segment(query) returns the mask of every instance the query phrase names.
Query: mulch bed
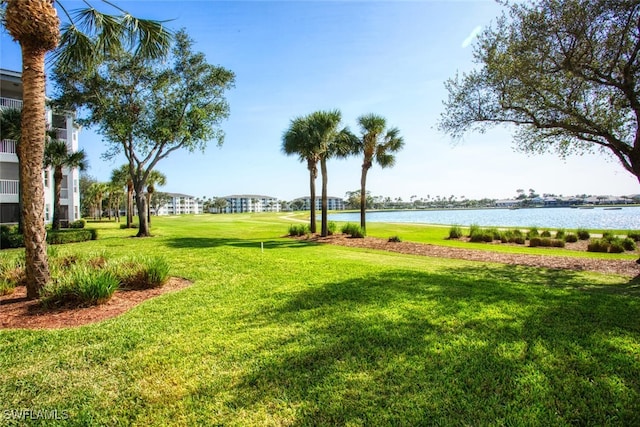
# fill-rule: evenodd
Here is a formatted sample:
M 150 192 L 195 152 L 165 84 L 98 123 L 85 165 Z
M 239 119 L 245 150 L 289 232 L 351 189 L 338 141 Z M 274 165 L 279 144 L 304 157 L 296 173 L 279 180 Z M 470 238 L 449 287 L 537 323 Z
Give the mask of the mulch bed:
M 473 261 L 490 262 L 548 268 L 598 272 L 608 274 L 616 274 L 629 277 L 637 277 L 640 273 L 640 267 L 635 261 L 625 260 L 609 260 L 571 257 L 500 253 L 491 251 L 449 247 L 411 242 L 390 242 L 386 239 L 372 237 L 358 238 L 351 238 L 342 234 L 337 234 L 332 236 L 322 237 L 318 236 L 302 237 L 302 239 L 308 239 L 321 243 L 389 251 L 406 254 L 469 260 Z M 567 243 L 566 249 L 586 250 L 586 242 Z

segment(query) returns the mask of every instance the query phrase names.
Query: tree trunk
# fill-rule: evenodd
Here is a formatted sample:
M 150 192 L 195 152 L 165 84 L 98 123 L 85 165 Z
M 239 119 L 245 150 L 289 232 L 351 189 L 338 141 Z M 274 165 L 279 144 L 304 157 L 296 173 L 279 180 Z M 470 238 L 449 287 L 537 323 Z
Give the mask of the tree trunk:
M 310 231 L 312 234 L 316 233 L 317 228 L 316 223 L 316 206 L 315 202 L 316 196 L 315 181 L 317 173 L 315 169 L 310 169 Z
M 140 189 L 136 189 L 135 196 L 136 206 L 138 211 L 138 215 L 139 225 L 138 230 L 137 237 L 150 237 L 149 226 L 147 219 L 146 198 L 141 187 Z
M 134 191 L 132 183 L 128 183 L 127 186 L 127 204 L 126 202 L 127 208 L 127 218 L 126 223 L 127 221 L 126 227 L 128 228 L 132 228 L 133 218 L 133 191 Z
M 322 157 L 321 162 L 322 188 L 321 205 L 321 236 L 325 238 L 328 234 L 327 211 L 327 187 L 328 179 L 327 174 L 326 159 Z
M 60 200 L 62 177 L 62 167 L 55 166 L 54 171 L 53 179 L 54 187 L 54 196 L 53 217 L 52 230 L 60 230 L 60 211 L 61 209 L 60 204 Z
M 368 169 L 365 164 L 362 167 L 361 180 L 360 203 L 360 225 L 364 233 L 366 229 L 366 181 Z
M 32 299 L 38 297 L 41 288 L 49 281 L 50 277 L 46 248 L 46 232 L 44 220 L 44 187 L 42 175 L 46 126 L 45 119 L 45 84 L 44 61 L 46 51 L 42 49 L 31 48 L 22 44 L 23 68 L 22 78 L 23 86 L 22 127 L 21 140 L 18 146 L 20 162 L 20 176 L 22 196 L 22 215 L 24 222 L 24 232 L 27 297 Z
M 147 192 L 147 207 L 146 205 L 147 211 L 147 221 L 150 226 L 151 218 L 150 212 L 151 206 L 151 193 L 149 192 Z

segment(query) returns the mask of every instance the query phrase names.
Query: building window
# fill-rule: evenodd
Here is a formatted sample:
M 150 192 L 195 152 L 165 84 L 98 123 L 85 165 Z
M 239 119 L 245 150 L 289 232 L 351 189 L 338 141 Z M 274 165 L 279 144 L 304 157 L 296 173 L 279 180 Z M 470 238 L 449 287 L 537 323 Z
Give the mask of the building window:
M 46 170 L 44 172 L 44 183 L 45 187 L 49 188 L 49 172 L 50 171 Z
M 45 220 L 48 221 L 50 220 L 50 206 L 51 205 L 47 204 L 45 206 Z
M 78 193 L 79 184 L 77 179 L 74 179 L 74 184 L 73 189 L 74 193 Z
M 77 205 L 75 206 L 74 207 L 74 219 L 77 220 L 79 219 L 79 210 Z

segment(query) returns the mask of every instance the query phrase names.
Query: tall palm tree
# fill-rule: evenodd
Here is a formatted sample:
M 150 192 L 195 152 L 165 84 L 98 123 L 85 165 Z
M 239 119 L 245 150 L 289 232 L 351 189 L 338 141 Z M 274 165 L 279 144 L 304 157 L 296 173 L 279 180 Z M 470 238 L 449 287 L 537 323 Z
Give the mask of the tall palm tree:
M 345 157 L 353 152 L 357 139 L 349 130 L 346 126 L 341 128 L 341 113 L 338 109 L 328 111 L 318 111 L 313 113 L 308 116 L 311 141 L 312 145 L 316 147 L 320 156 L 320 161 L 322 181 L 321 206 L 321 236 L 328 236 L 328 195 L 327 193 L 328 183 L 327 160 L 333 157 Z
M 361 229 L 366 230 L 366 191 L 366 181 L 368 172 L 375 162 L 383 168 L 392 167 L 395 163 L 395 158 L 394 154 L 402 148 L 404 144 L 403 138 L 400 135 L 398 128 L 394 127 L 387 129 L 386 119 L 380 116 L 374 114 L 362 115 L 357 120 L 361 130 L 361 137 L 358 142 L 356 153 L 363 154 L 363 159 L 361 176 L 360 209 Z
M 166 185 L 166 176 L 157 170 L 153 170 L 149 172 L 146 180 L 147 186 L 147 220 L 150 225 L 151 220 L 150 218 L 151 204 L 151 197 L 155 190 L 155 185 L 162 186 Z
M 300 162 L 306 162 L 310 177 L 309 181 L 310 189 L 310 233 L 316 233 L 316 209 L 315 205 L 316 195 L 315 181 L 318 173 L 318 164 L 321 155 L 320 151 L 320 147 L 314 145 L 310 133 L 308 116 L 301 116 L 291 120 L 290 125 L 283 135 L 282 151 L 287 155 L 298 155 Z
M 127 188 L 126 213 L 127 216 L 126 221 L 126 227 L 131 229 L 133 222 L 133 199 L 134 187 L 130 172 L 129 171 L 129 165 L 125 164 L 119 168 L 112 171 L 111 178 L 111 182 L 113 183 Z
M 45 147 L 44 158 L 44 167 L 53 167 L 54 196 L 53 217 L 52 229 L 56 230 L 60 230 L 60 213 L 61 209 L 60 202 L 61 189 L 63 176 L 63 168 L 77 168 L 81 171 L 85 170 L 87 166 L 87 160 L 84 150 L 80 150 L 76 152 L 70 152 L 65 141 L 56 139 L 55 131 L 48 131 L 49 139 Z
M 1 0 L 4 9 L 3 24 L 11 36 L 21 45 L 23 95 L 21 144 L 19 144 L 20 176 L 23 205 L 22 212 L 24 224 L 25 258 L 25 272 L 28 298 L 37 298 L 40 290 L 49 280 L 50 275 L 46 251 L 46 232 L 44 222 L 44 189 L 41 175 L 44 154 L 45 116 L 45 55 L 56 48 L 60 41 L 60 47 L 55 58 L 58 66 L 76 69 L 91 68 L 100 62 L 103 55 L 122 48 L 123 44 L 135 47 L 137 52 L 143 57 L 159 57 L 166 54 L 171 35 L 159 22 L 135 18 L 120 8 L 118 16 L 102 13 L 90 6 L 80 11 L 73 18 L 68 14 L 61 3 L 57 2 L 69 19 L 61 38 L 60 21 L 53 0 Z M 103 0 L 104 4 L 114 7 L 112 2 Z M 82 33 L 81 28 L 87 29 L 89 34 Z
M 10 140 L 15 142 L 17 149 L 21 138 L 21 112 L 19 109 L 11 108 L 0 109 L 0 140 Z M 22 192 L 20 189 L 22 185 L 22 181 L 18 180 L 18 221 L 18 231 L 21 235 L 23 232 L 22 205 Z M 15 150 L 19 161 L 19 150 Z

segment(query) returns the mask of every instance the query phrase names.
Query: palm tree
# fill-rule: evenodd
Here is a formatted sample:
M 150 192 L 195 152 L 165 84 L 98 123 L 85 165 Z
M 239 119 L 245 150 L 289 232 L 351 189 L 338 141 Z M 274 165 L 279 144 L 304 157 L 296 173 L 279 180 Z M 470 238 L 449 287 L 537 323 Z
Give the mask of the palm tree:
M 127 188 L 126 212 L 127 216 L 126 223 L 126 228 L 132 228 L 133 220 L 133 199 L 134 187 L 130 172 L 129 171 L 129 165 L 125 164 L 119 168 L 112 171 L 111 178 L 111 182 L 113 183 Z
M 361 195 L 366 195 L 366 180 L 368 171 L 373 165 L 374 161 L 383 168 L 392 167 L 395 163 L 395 157 L 393 154 L 401 149 L 404 144 L 403 138 L 399 134 L 398 128 L 394 127 L 387 129 L 386 120 L 382 117 L 374 114 L 362 115 L 357 120 L 361 130 L 361 137 L 358 144 L 357 152 L 363 155 L 363 159 L 361 177 Z M 361 228 L 366 231 L 366 197 L 361 197 L 360 206 Z
M 341 123 L 341 114 L 339 110 L 332 110 L 328 111 L 317 111 L 308 116 L 311 140 L 313 145 L 317 147 L 320 155 L 320 161 L 322 180 L 321 211 L 321 236 L 324 237 L 328 235 L 327 201 L 328 197 L 327 192 L 328 176 L 326 163 L 329 158 L 336 157 L 345 157 L 352 153 L 357 142 L 357 138 L 349 131 L 347 127 L 340 129 Z
M 43 167 L 53 167 L 54 196 L 53 217 L 52 229 L 56 230 L 60 230 L 60 213 L 61 209 L 60 202 L 60 198 L 63 175 L 63 167 L 72 168 L 77 168 L 81 171 L 85 170 L 87 166 L 87 159 L 84 151 L 80 150 L 76 152 L 69 152 L 65 141 L 56 139 L 55 131 L 48 131 L 49 140 L 45 147 Z
M 316 233 L 316 211 L 315 204 L 316 196 L 315 181 L 317 177 L 318 171 L 317 165 L 321 157 L 320 147 L 314 145 L 309 130 L 309 123 L 308 116 L 304 117 L 301 116 L 293 119 L 290 123 L 289 127 L 283 136 L 282 151 L 287 155 L 298 155 L 300 162 L 306 162 L 310 177 L 309 183 L 310 187 L 310 233 Z
M 151 197 L 155 190 L 155 185 L 162 186 L 166 185 L 166 176 L 157 170 L 153 170 L 149 172 L 146 180 L 147 186 L 147 218 L 149 225 L 150 223 Z
M 28 299 L 38 297 L 40 289 L 49 281 L 50 275 L 46 251 L 46 232 L 44 222 L 44 187 L 41 175 L 44 153 L 46 124 L 45 119 L 45 55 L 56 48 L 60 41 L 60 48 L 55 58 L 58 66 L 76 69 L 91 68 L 100 61 L 104 54 L 121 49 L 124 43 L 132 47 L 143 57 L 159 57 L 165 54 L 169 45 L 170 34 L 159 22 L 137 19 L 119 8 L 119 16 L 105 14 L 90 6 L 78 12 L 74 17 L 81 23 L 77 26 L 72 17 L 62 9 L 71 22 L 64 29 L 64 34 L 60 37 L 60 22 L 53 0 L 1 0 L 5 6 L 3 23 L 12 38 L 20 44 L 22 55 L 22 69 L 23 97 L 21 143 L 19 149 L 21 190 L 23 203 L 22 212 L 24 224 L 25 258 L 25 272 Z M 86 28 L 91 34 L 82 33 L 81 28 Z M 103 3 L 114 6 L 109 0 Z M 56 3 L 62 8 L 61 2 Z

